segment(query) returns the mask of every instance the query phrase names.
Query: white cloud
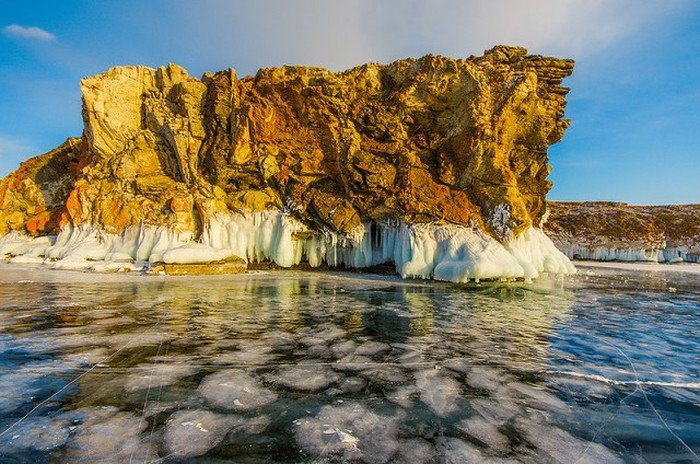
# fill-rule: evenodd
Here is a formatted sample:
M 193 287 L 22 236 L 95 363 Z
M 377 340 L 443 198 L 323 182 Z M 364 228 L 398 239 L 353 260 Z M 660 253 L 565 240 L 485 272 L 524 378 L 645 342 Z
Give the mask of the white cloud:
M 370 61 L 387 61 L 399 58 L 433 53 L 459 57 L 478 53 L 497 44 L 523 45 L 532 52 L 578 58 L 599 54 L 610 46 L 634 35 L 643 33 L 645 25 L 659 22 L 688 5 L 690 0 L 676 0 L 639 2 L 635 0 L 458 0 L 259 0 L 255 2 L 211 0 L 202 0 L 194 8 L 190 2 L 180 1 L 166 3 L 183 24 L 176 29 L 188 31 L 181 39 L 190 41 L 189 47 L 196 48 L 200 58 L 214 64 L 225 59 L 232 65 L 242 62 L 264 66 L 278 65 L 283 63 L 318 65 L 337 70 Z
M 364 0 L 333 1 L 329 0 L 270 0 L 242 1 L 202 0 L 195 6 L 189 1 L 172 1 L 162 2 L 179 23 L 176 30 L 185 30 L 174 40 L 183 41 L 179 49 L 196 49 L 199 58 L 215 65 L 225 60 L 231 65 L 250 64 L 248 71 L 254 72 L 258 67 L 300 64 L 322 66 L 338 70 L 354 64 L 360 64 L 377 55 L 366 40 L 367 36 L 363 31 Z
M 16 24 L 12 24 L 3 28 L 3 33 L 9 37 L 43 41 L 53 41 L 57 38 L 55 35 L 41 28 L 32 26 L 26 27 Z
M 494 0 L 487 1 L 443 0 L 422 1 L 418 0 L 385 0 L 368 4 L 364 16 L 367 32 L 373 36 L 372 43 L 385 48 L 392 59 L 417 53 L 439 53 L 454 56 L 477 54 L 497 44 L 521 45 L 536 53 L 552 54 L 575 58 L 590 56 L 604 51 L 610 46 L 635 33 L 642 33 L 644 24 L 660 21 L 688 4 L 688 0 L 679 0 L 639 2 L 632 0 Z

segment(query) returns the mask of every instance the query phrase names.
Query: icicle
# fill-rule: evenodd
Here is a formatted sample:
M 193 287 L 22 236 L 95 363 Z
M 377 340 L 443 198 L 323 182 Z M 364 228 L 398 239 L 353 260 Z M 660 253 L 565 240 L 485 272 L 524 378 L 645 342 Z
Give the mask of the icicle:
M 84 269 L 95 268 L 95 262 L 116 263 L 134 262 L 136 267 L 138 263 L 167 261 L 189 263 L 211 257 L 238 256 L 250 262 L 270 260 L 283 267 L 289 267 L 305 261 L 313 267 L 326 263 L 330 266 L 365 267 L 392 262 L 400 276 L 463 282 L 482 279 L 516 278 L 533 279 L 541 272 L 567 274 L 576 272 L 570 262 L 538 228 L 530 228 L 504 245 L 475 228 L 455 225 L 423 224 L 409 225 L 397 220 L 364 224 L 344 235 L 329 230 L 314 232 L 288 214 L 274 210 L 261 212 L 214 216 L 206 223 L 197 244 L 193 244 L 192 234 L 163 227 L 155 227 L 139 224 L 116 236 L 87 225 L 66 226 L 55 240 L 29 245 L 31 239 L 15 234 L 0 238 L 0 253 L 16 250 L 43 256 L 55 267 Z

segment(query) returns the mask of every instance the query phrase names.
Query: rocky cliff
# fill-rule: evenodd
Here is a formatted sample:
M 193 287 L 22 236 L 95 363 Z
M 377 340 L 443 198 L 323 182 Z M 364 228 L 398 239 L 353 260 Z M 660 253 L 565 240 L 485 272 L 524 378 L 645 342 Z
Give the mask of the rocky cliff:
M 549 202 L 549 215 L 546 225 L 546 231 L 560 250 L 573 259 L 587 259 L 607 261 L 700 262 L 700 204 L 659 206 L 637 206 L 624 203 L 604 202 Z
M 81 138 L 71 139 L 53 151 L 30 160 L 0 182 L 0 235 L 14 230 L 34 237 L 62 233 L 65 244 L 89 240 L 103 244 L 119 236 L 123 246 L 104 247 L 139 260 L 162 259 L 166 249 L 195 239 L 212 247 L 239 250 L 245 259 L 271 259 L 284 266 L 303 260 L 362 266 L 380 260 L 413 262 L 417 252 L 410 240 L 442 242 L 468 229 L 474 243 L 459 242 L 467 254 L 498 244 L 506 246 L 537 236 L 545 210 L 545 197 L 550 187 L 547 148 L 561 139 L 569 120 L 563 119 L 567 89 L 560 82 L 573 71 L 573 61 L 526 54 L 526 49 L 498 46 L 479 57 L 456 59 L 434 56 L 401 60 L 387 65 L 369 64 L 338 73 L 302 66 L 261 69 L 255 76 L 239 78 L 233 69 L 194 78 L 176 64 L 156 69 L 139 66 L 117 67 L 82 81 L 84 132 Z M 438 252 L 446 251 L 437 245 L 422 258 L 426 265 L 416 275 L 433 275 Z M 124 234 L 139 228 L 140 244 L 126 247 Z M 59 261 L 67 256 L 55 246 L 44 257 Z M 522 270 L 486 272 L 505 276 L 529 274 Z M 393 239 L 407 241 L 408 252 L 386 242 Z M 80 258 L 104 259 L 98 252 Z M 147 229 L 160 231 L 146 241 Z M 543 268 L 544 256 L 534 268 Z

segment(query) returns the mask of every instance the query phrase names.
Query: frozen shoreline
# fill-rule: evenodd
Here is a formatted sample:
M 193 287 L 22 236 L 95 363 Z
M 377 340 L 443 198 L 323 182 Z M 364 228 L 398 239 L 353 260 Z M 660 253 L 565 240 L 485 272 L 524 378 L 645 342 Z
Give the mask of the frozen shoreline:
M 247 263 L 269 261 L 285 269 L 305 262 L 313 268 L 325 264 L 330 267 L 365 268 L 389 262 L 394 263 L 397 273 L 404 278 L 420 278 L 463 283 L 471 281 L 498 279 L 522 279 L 529 282 L 541 273 L 564 275 L 575 273 L 575 269 L 568 259 L 539 228 L 531 227 L 502 243 L 474 227 L 429 223 L 407 224 L 400 221 L 367 222 L 345 235 L 326 230 L 313 232 L 285 212 L 269 210 L 263 212 L 214 217 L 208 221 L 201 236 L 195 239 L 192 233 L 141 224 L 126 229 L 119 234 L 110 234 L 98 227 L 87 225 L 65 226 L 57 237 L 42 237 L 34 239 L 15 232 L 0 238 L 0 256 L 7 256 L 11 263 L 42 264 L 55 268 L 100 272 L 139 271 L 160 263 L 184 265 L 200 264 L 205 265 L 236 257 Z
M 642 262 L 603 261 L 577 260 L 571 262 L 578 268 L 598 268 L 615 269 L 631 271 L 673 272 L 687 273 L 692 274 L 700 274 L 700 264 L 692 263 L 678 263 L 674 264 L 666 263 Z

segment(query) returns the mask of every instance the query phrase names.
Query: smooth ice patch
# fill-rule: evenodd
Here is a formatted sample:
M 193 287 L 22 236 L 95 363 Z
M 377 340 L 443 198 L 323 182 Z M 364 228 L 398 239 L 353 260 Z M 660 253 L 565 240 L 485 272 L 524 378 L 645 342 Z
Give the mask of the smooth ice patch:
M 163 445 L 166 455 L 175 459 L 184 459 L 203 455 L 220 443 L 226 435 L 238 422 L 238 417 L 224 415 L 205 410 L 193 410 L 189 411 L 179 411 L 172 415 L 165 427 L 163 438 Z
M 507 385 L 507 394 L 512 396 L 517 399 L 526 404 L 527 406 L 542 410 L 555 411 L 563 412 L 569 410 L 570 406 L 553 394 L 526 384 L 518 382 L 512 382 Z
M 516 426 L 523 434 L 526 439 L 540 451 L 544 453 L 557 462 L 575 462 L 581 464 L 595 464 L 599 463 L 614 464 L 622 464 L 624 461 L 603 445 L 590 441 L 580 439 L 557 427 L 540 424 L 541 420 L 535 417 L 516 419 Z
M 64 378 L 65 374 L 69 373 L 73 368 L 67 364 L 60 361 L 39 361 L 28 363 L 5 374 L 0 376 L 0 413 L 10 413 L 25 404 L 49 397 L 60 390 L 69 381 Z
M 441 455 L 441 462 L 448 464 L 483 463 L 485 462 L 485 458 L 481 452 L 474 446 L 460 439 L 444 437 L 437 440 L 437 448 Z
M 387 351 L 391 349 L 391 348 L 388 344 L 370 340 L 365 342 L 356 348 L 355 355 L 364 356 L 371 356 L 379 354 Z
M 436 370 L 425 370 L 415 373 L 416 385 L 420 393 L 421 401 L 427 405 L 435 414 L 441 417 L 445 417 L 455 412 L 459 409 L 459 402 L 461 399 L 461 391 L 460 384 L 452 378 L 440 375 Z
M 70 429 L 71 423 L 67 420 L 58 418 L 42 417 L 29 417 L 12 428 L 11 430 L 0 437 L 0 455 L 5 453 L 12 454 L 31 451 L 49 451 L 61 447 L 67 442 L 70 435 Z
M 437 453 L 434 446 L 426 440 L 421 438 L 414 438 L 410 439 L 398 439 L 399 445 L 397 454 L 391 463 L 400 464 L 425 464 L 437 462 Z
M 492 450 L 499 453 L 504 453 L 508 451 L 509 441 L 506 436 L 499 431 L 497 425 L 488 421 L 482 417 L 474 416 L 457 423 L 456 427 L 463 432 L 488 446 Z
M 238 411 L 245 411 L 258 409 L 277 401 L 277 394 L 266 388 L 252 376 L 235 370 L 227 370 L 212 374 L 204 378 L 197 390 L 210 405 L 216 408 Z
M 296 421 L 295 436 L 297 442 L 304 451 L 314 456 L 331 459 L 339 458 L 344 461 L 353 461 L 357 460 L 372 464 L 380 464 L 388 462 L 398 449 L 399 445 L 397 440 L 398 425 L 404 416 L 382 416 L 368 410 L 360 404 L 349 404 L 340 406 L 324 406 L 314 418 L 304 418 Z
M 136 462 L 152 461 L 157 458 L 155 447 L 140 434 L 149 426 L 146 421 L 142 418 L 127 412 L 122 412 L 112 407 L 92 408 L 80 409 L 72 413 L 80 422 L 68 444 L 67 461 L 72 462 L 88 462 L 121 463 L 132 460 Z
M 328 387 L 338 381 L 341 377 L 328 367 L 321 365 L 308 365 L 301 365 L 286 367 L 279 370 L 277 374 L 268 376 L 270 380 L 290 389 L 311 392 L 319 391 Z
M 135 372 L 128 375 L 125 385 L 125 391 L 130 392 L 152 388 L 157 388 L 173 384 L 183 378 L 196 374 L 200 370 L 196 367 L 183 364 L 158 364 L 156 363 L 137 366 L 133 368 Z

